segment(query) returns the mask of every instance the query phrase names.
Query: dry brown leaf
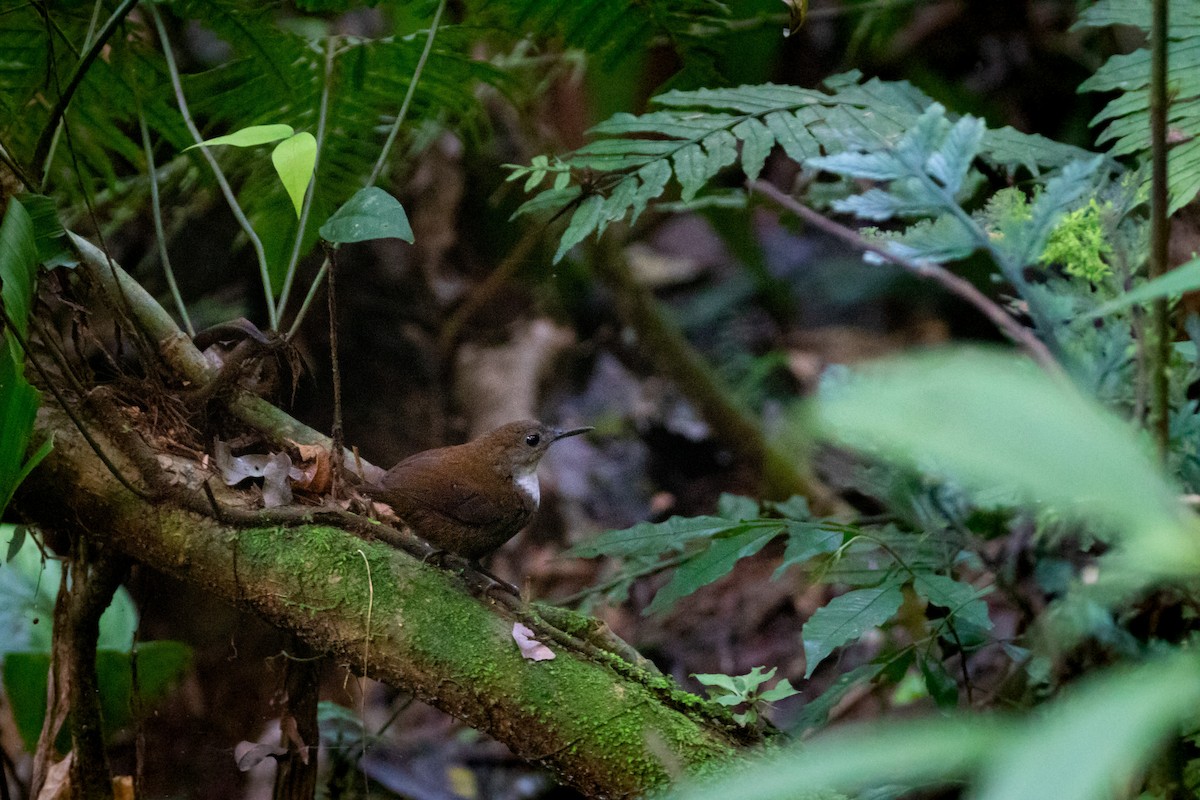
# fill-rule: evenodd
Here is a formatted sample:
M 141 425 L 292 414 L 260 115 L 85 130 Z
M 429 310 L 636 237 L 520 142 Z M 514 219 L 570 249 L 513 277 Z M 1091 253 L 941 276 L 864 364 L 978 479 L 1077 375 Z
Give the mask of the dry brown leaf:
M 556 657 L 554 652 L 548 647 L 535 639 L 533 631 L 521 623 L 514 623 L 512 631 L 512 637 L 517 644 L 523 657 L 528 660 L 537 661 L 551 660 Z

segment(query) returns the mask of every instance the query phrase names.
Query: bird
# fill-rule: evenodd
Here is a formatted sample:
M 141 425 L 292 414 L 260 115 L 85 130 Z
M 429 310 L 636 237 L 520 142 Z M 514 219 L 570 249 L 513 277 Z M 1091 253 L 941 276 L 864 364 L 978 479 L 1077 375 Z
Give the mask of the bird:
M 398 517 L 435 548 L 467 559 L 473 566 L 513 537 L 531 521 L 540 505 L 540 484 L 535 470 L 553 442 L 592 431 L 590 426 L 561 431 L 534 420 L 509 422 L 467 443 L 421 451 L 399 462 L 385 473 L 378 483 L 364 485 L 363 493 L 392 507 Z

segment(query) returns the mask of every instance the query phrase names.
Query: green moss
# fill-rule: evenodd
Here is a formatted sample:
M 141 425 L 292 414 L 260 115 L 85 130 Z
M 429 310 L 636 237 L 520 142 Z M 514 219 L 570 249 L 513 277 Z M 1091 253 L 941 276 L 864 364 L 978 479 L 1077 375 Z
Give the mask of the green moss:
M 1047 244 L 1039 260 L 1043 264 L 1061 264 L 1066 274 L 1097 283 L 1111 275 L 1111 270 L 1104 258 L 1112 254 L 1112 248 L 1107 239 L 1102 215 L 1111 210 L 1111 204 L 1100 205 L 1093 198 L 1089 205 L 1066 214 L 1061 218 L 1051 233 Z

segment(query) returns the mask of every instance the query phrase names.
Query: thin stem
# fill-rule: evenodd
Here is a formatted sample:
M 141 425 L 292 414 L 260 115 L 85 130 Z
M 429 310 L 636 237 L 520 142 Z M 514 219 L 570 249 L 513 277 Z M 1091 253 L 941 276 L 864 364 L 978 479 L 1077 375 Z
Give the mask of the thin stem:
M 147 164 L 152 206 L 152 213 L 158 249 L 168 287 L 181 319 L 189 336 L 195 338 L 195 330 L 178 287 L 168 253 L 163 222 L 157 174 L 149 133 L 139 96 L 138 101 L 138 122 Z
M 341 378 L 339 354 L 337 309 L 336 302 L 336 255 L 331 245 L 326 257 L 328 286 L 328 300 L 331 371 L 333 394 L 333 422 L 331 431 L 333 443 L 331 462 L 332 470 L 332 498 L 335 503 L 341 499 L 344 476 L 344 467 Z
M 1035 361 L 1052 374 L 1061 374 L 1061 367 L 1043 342 L 968 281 L 933 263 L 913 261 L 891 252 L 885 248 L 869 241 L 856 231 L 827 218 L 803 205 L 771 184 L 761 180 L 749 182 L 750 189 L 764 196 L 780 207 L 792 213 L 823 232 L 847 243 L 861 251 L 873 253 L 919 277 L 932 280 L 977 309 L 1005 335 L 1024 349 Z
M 278 327 L 278 316 L 271 287 L 270 275 L 265 252 L 261 241 L 241 209 L 227 180 L 214 157 L 207 148 L 201 147 L 199 151 L 208 163 L 231 211 L 253 246 L 258 260 L 268 316 L 269 328 L 273 330 Z M 166 31 L 156 5 L 151 3 L 147 5 L 162 43 L 165 59 L 172 85 L 181 114 L 196 143 L 203 143 L 203 138 L 193 120 L 189 110 L 177 67 Z
M 94 61 L 117 27 L 137 4 L 138 0 L 122 0 L 96 36 L 78 63 L 65 88 L 59 95 L 51 111 L 50 116 L 37 141 L 31 163 L 40 166 L 39 178 L 44 182 L 50 161 L 51 146 L 58 133 L 62 118 L 71 99 Z
M 1152 280 L 1164 274 L 1168 267 L 1168 241 L 1169 237 L 1167 157 L 1168 75 L 1168 0 L 1154 0 L 1152 6 L 1151 44 L 1150 110 L 1152 179 L 1151 184 L 1151 231 L 1149 276 Z M 1169 444 L 1169 389 L 1168 374 L 1170 339 L 1168 303 L 1166 298 L 1159 298 L 1152 304 L 1147 338 L 1150 399 L 1150 424 L 1160 457 L 1165 459 Z
M 29 192 L 34 193 L 38 191 L 38 187 L 30 176 L 26 174 L 20 164 L 11 156 L 10 149 L 1 138 L 0 141 L 0 163 L 7 167 Z
M 930 191 L 939 196 L 951 213 L 968 231 L 981 249 L 989 253 L 1003 275 L 1026 301 L 1029 315 L 1033 321 L 1035 329 L 1041 332 L 1042 338 L 1051 352 L 1061 352 L 1055 327 L 1044 311 L 1037 297 L 1029 290 L 1028 283 L 1022 275 L 1022 264 L 1013 262 L 994 243 L 990 236 L 959 204 L 953 195 L 926 173 L 922 167 L 909 165 L 912 171 Z
M 382 148 L 378 159 L 366 183 L 367 186 L 373 186 L 378 180 L 387 161 L 388 156 L 405 118 L 419 80 L 432 47 L 441 18 L 446 6 L 446 0 L 440 0 L 426 38 L 425 45 L 417 64 L 399 111 Z
M 304 199 L 291 255 L 287 267 L 284 281 L 280 294 L 278 306 L 278 317 L 282 319 L 287 306 L 299 259 L 313 199 L 326 130 L 328 104 L 332 79 L 333 65 L 337 39 L 334 34 L 327 38 L 323 84 L 319 104 L 316 134 L 316 153 L 312 170 L 313 178 L 309 183 Z
M 285 337 L 290 340 L 294 337 L 303 321 L 314 298 L 321 285 L 326 273 L 330 266 L 330 259 L 327 255 L 313 280 L 297 314 Z

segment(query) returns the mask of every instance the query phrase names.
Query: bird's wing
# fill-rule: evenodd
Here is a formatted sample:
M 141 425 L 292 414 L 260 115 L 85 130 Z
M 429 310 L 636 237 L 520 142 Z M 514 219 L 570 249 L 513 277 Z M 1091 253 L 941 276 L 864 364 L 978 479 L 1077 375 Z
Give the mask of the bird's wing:
M 402 495 L 415 506 L 468 526 L 480 526 L 492 524 L 507 511 L 474 484 L 434 463 L 434 459 L 421 458 L 425 453 L 419 453 L 390 469 L 383 482 L 389 493 Z

